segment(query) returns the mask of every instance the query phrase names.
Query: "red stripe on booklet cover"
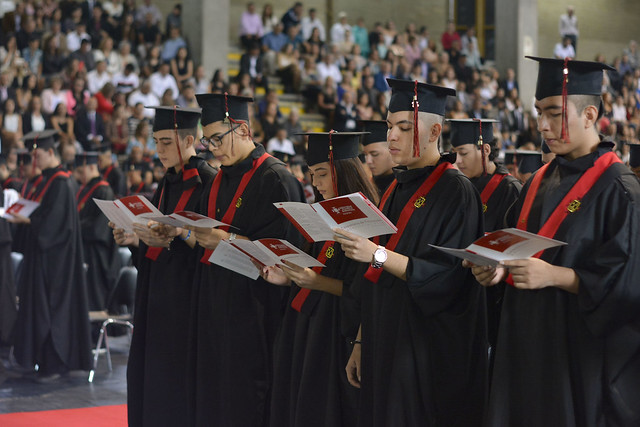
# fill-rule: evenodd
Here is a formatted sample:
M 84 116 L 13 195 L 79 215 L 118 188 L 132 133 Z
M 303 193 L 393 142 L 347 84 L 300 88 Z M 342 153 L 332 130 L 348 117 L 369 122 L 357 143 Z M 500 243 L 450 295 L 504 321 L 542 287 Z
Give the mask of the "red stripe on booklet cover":
M 622 163 L 614 152 L 607 152 L 597 159 L 592 167 L 588 169 L 569 191 L 557 206 L 544 224 L 540 229 L 537 234 L 544 237 L 553 238 L 561 225 L 568 215 L 575 212 L 580 209 L 581 201 L 584 197 L 591 189 L 606 170 L 615 163 Z M 516 228 L 527 231 L 528 218 L 534 201 L 536 197 L 543 177 L 548 168 L 548 164 L 542 167 L 534 177 L 530 187 L 526 195 Z M 513 287 L 514 283 L 510 273 L 505 281 Z M 534 254 L 533 258 L 540 258 L 543 251 Z

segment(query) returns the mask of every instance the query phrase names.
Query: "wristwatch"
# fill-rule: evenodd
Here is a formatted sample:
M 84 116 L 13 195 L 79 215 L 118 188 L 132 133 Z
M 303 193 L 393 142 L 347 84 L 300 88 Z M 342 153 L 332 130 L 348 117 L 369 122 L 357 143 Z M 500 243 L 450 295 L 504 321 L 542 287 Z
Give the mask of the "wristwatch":
M 231 240 L 235 240 L 237 236 L 236 233 L 230 233 L 228 240 L 231 241 Z
M 372 267 L 378 269 L 376 268 L 381 268 L 386 261 L 388 256 L 387 252 L 384 246 L 379 245 L 375 252 L 373 254 L 373 258 L 371 264 Z

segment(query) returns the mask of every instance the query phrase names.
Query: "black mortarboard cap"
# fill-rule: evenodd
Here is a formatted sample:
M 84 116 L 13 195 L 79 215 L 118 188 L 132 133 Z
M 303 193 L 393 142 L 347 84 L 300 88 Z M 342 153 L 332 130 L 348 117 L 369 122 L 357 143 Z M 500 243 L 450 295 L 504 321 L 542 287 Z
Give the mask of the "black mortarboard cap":
M 333 161 L 338 160 L 358 157 L 360 139 L 364 132 L 335 132 L 331 134 L 331 142 L 333 153 Z M 329 155 L 330 151 L 329 146 L 329 132 L 320 132 L 316 133 L 302 133 L 309 136 L 306 157 L 307 164 L 310 166 L 320 163 L 329 161 Z
M 46 129 L 42 131 L 33 131 L 24 136 L 24 144 L 27 149 L 32 150 L 39 148 L 45 150 L 51 149 L 55 148 L 56 142 L 55 137 L 58 133 L 57 130 Z
M 504 157 L 503 161 L 504 165 L 513 165 L 515 164 L 516 150 L 510 149 L 512 150 L 505 150 L 504 153 Z
M 16 154 L 17 154 L 17 162 L 18 166 L 30 165 L 32 162 L 32 157 L 31 152 L 25 149 L 23 150 L 18 150 Z
M 543 166 L 542 158 L 542 154 L 538 151 L 522 150 L 516 150 L 516 154 L 518 163 L 518 169 L 520 173 L 532 173 L 536 171 Z
M 248 103 L 253 102 L 253 98 L 249 97 L 238 96 L 223 94 L 197 94 L 196 96 L 198 103 L 202 109 L 202 126 L 206 126 L 211 123 L 224 120 L 228 115 L 232 121 L 249 121 Z
M 273 154 L 271 155 L 284 163 L 289 163 L 290 159 L 291 159 L 291 155 L 288 153 L 283 152 L 279 151 L 274 151 L 270 154 Z
M 450 137 L 450 142 L 453 147 L 456 147 L 467 144 L 473 144 L 477 146 L 482 145 L 482 143 L 488 144 L 492 142 L 494 138 L 493 133 L 493 123 L 497 122 L 496 120 L 488 119 L 477 120 L 469 119 L 461 119 L 457 120 L 448 120 L 451 126 Z M 480 126 L 482 130 L 482 142 L 479 143 L 480 139 Z
M 436 114 L 441 116 L 445 116 L 445 109 L 448 96 L 456 96 L 456 91 L 449 88 L 423 83 L 417 83 L 418 112 L 424 112 Z M 392 113 L 400 111 L 414 111 L 413 103 L 414 93 L 416 89 L 416 84 L 414 81 L 393 79 L 388 78 L 387 81 L 392 90 L 388 111 Z
M 602 89 L 603 70 L 614 70 L 614 68 L 606 64 L 598 62 L 567 60 L 568 78 L 566 83 L 567 95 L 601 95 Z M 563 72 L 565 61 L 561 59 L 535 57 L 530 56 L 525 57 L 539 62 L 539 67 L 535 97 L 539 100 L 552 96 L 561 96 L 563 92 Z
M 362 144 L 366 146 L 373 143 L 386 142 L 387 140 L 388 125 L 387 125 L 386 121 L 380 120 L 362 120 L 358 122 L 360 127 L 363 132 L 369 132 L 362 138 Z
M 98 158 L 99 152 L 85 152 L 83 153 L 76 154 L 75 159 L 75 167 L 79 167 L 87 165 L 96 164 L 98 163 Z
M 179 106 L 146 106 L 144 108 L 155 109 L 155 116 L 153 124 L 153 131 L 180 129 L 190 129 L 197 128 L 201 113 L 200 109 L 188 108 L 183 108 Z
M 635 168 L 640 167 L 640 144 L 629 144 L 630 151 L 629 164 L 630 168 Z

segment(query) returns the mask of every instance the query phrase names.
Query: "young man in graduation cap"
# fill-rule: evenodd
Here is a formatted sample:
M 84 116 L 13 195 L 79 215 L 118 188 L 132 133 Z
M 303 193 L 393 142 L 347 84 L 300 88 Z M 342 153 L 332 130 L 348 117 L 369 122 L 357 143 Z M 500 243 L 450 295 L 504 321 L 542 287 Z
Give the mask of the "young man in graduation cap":
M 17 215 L 10 221 L 25 225 L 27 231 L 23 236 L 24 255 L 22 273 L 18 281 L 20 305 L 16 327 L 15 354 L 18 361 L 24 368 L 33 368 L 38 365 L 37 380 L 45 382 L 55 380 L 62 374 L 72 370 L 90 370 L 90 340 L 86 285 L 83 264 L 81 233 L 76 201 L 68 173 L 62 168 L 54 139 L 56 131 L 47 130 L 39 132 L 32 132 L 24 136 L 25 145 L 33 150 L 33 161 L 42 171 L 42 179 L 38 181 L 30 198 L 41 205 L 27 218 Z
M 98 169 L 98 152 L 86 152 L 75 156 L 75 170 L 80 179 L 81 186 L 75 196 L 79 215 L 83 245 L 84 262 L 88 265 L 87 276 L 88 306 L 91 311 L 107 309 L 108 298 L 116 282 L 121 265 L 118 248 L 113 238 L 112 231 L 108 224 L 108 220 L 92 199 L 107 200 L 114 200 L 115 196 L 108 182 L 103 179 Z
M 534 58 L 539 64 L 535 106 L 538 112 L 538 126 L 555 159 L 537 171 L 527 183 L 508 217 L 509 225 L 568 243 L 527 259 L 504 261 L 498 268 L 474 267 L 473 272 L 480 284 L 491 287 L 504 279 L 512 285 L 506 287 L 492 381 L 488 425 L 495 426 L 530 425 L 586 426 L 607 425 L 631 426 L 640 424 L 640 326 L 638 314 L 640 310 L 640 249 L 638 243 L 640 184 L 632 172 L 621 163 L 612 149 L 612 142 L 601 139 L 595 125 L 601 113 L 601 87 L 604 70 L 612 69 L 603 63 Z
M 196 242 L 194 233 L 186 229 L 169 227 L 150 222 L 147 226 L 134 224 L 135 236 L 126 235 L 120 228 L 113 231 L 119 245 L 138 246 L 138 274 L 134 323 L 135 327 L 130 352 L 127 375 L 128 405 L 128 421 L 131 426 L 153 425 L 184 426 L 187 413 L 187 353 L 189 316 L 192 310 L 191 292 L 193 281 L 195 252 L 193 248 Z M 199 109 L 188 109 L 177 107 L 147 107 L 156 109 L 153 132 L 159 158 L 167 170 L 151 201 L 162 213 L 167 214 L 180 211 L 196 211 L 205 185 L 213 179 L 215 173 L 205 161 L 196 155 L 194 147 L 200 113 Z
M 450 138 L 452 149 L 456 154 L 456 167 L 469 178 L 480 194 L 484 216 L 484 232 L 490 232 L 505 228 L 505 217 L 508 210 L 518 197 L 522 186 L 518 179 L 511 175 L 504 165 L 495 162 L 497 151 L 493 135 L 493 124 L 497 121 L 486 119 L 449 120 L 451 129 Z M 504 286 L 487 288 L 487 313 L 489 342 L 492 348 L 492 354 L 495 347 L 503 292 Z
M 193 309 L 191 357 L 193 404 L 188 425 L 229 425 L 258 426 L 267 422 L 272 365 L 272 352 L 274 340 L 280 324 L 286 298 L 286 290 L 259 279 L 255 281 L 219 266 L 210 264 L 208 259 L 221 240 L 273 238 L 285 239 L 297 246 L 301 238 L 290 223 L 274 206 L 274 202 L 289 201 L 304 202 L 304 197 L 301 186 L 295 177 L 288 172 L 284 164 L 266 153 L 263 146 L 252 142 L 248 108 L 253 99 L 223 94 L 201 94 L 196 97 L 202 109 L 203 142 L 220 162 L 222 166 L 215 180 L 205 189 L 201 204 L 201 213 L 230 225 L 232 228 L 200 229 L 194 231 L 195 237 L 202 248 L 195 278 L 194 299 L 198 303 Z
M 103 142 L 103 144 L 97 147 L 98 152 L 100 153 L 98 159 L 98 166 L 104 180 L 106 180 L 110 185 L 117 199 L 127 195 L 127 187 L 126 178 L 122 170 L 114 163 L 111 143 L 107 142 Z
M 396 179 L 382 197 L 380 209 L 399 228 L 396 234 L 368 240 L 338 229 L 336 238 L 349 258 L 365 263 L 364 274 L 358 281 L 361 295 L 361 326 L 347 368 L 347 375 L 354 386 L 361 387 L 359 424 L 365 426 L 481 425 L 486 395 L 487 346 L 484 291 L 462 267 L 460 261 L 433 248 L 429 244 L 463 249 L 483 234 L 482 207 L 479 196 L 470 181 L 439 154 L 438 143 L 441 134 L 447 96 L 455 96 L 455 90 L 416 82 L 388 79 L 392 91 L 387 118 L 389 150 L 394 161 L 402 167 L 394 170 Z
M 386 121 L 378 120 L 367 120 L 359 122 L 363 132 L 369 132 L 363 138 L 362 143 L 365 156 L 365 161 L 373 176 L 374 183 L 378 187 L 380 195 L 384 193 L 393 180 L 395 179 L 392 168 L 396 165 L 391 157 L 387 140 L 387 125 Z

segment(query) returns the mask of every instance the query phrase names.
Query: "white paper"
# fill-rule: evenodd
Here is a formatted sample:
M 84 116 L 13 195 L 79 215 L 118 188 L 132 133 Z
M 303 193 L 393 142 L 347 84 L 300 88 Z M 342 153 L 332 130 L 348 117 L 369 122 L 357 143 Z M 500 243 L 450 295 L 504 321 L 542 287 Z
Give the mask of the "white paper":
M 447 248 L 431 245 L 430 246 L 460 258 L 465 259 L 479 266 L 495 266 L 501 262 L 507 260 L 525 259 L 530 257 L 543 250 L 550 248 L 568 244 L 563 242 L 513 228 L 509 228 L 489 233 L 476 241 L 464 249 L 459 249 Z
M 178 227 L 190 226 L 202 228 L 213 228 L 221 226 L 229 226 L 227 224 L 194 212 L 188 211 L 180 211 L 168 215 L 154 216 L 147 217 L 147 219 L 171 226 Z
M 40 203 L 33 201 L 20 198 L 9 206 L 2 215 L 5 218 L 11 219 L 14 216 L 10 213 L 15 213 L 27 218 L 39 207 Z
M 324 267 L 324 265 L 315 259 L 299 249 L 286 240 L 278 239 L 262 239 L 254 241 L 250 241 L 242 239 L 237 239 L 232 241 L 224 240 L 218 245 L 209 259 L 210 262 L 221 266 L 251 278 L 255 280 L 259 276 L 259 272 L 252 262 L 252 259 L 266 266 L 274 266 L 282 263 L 282 260 L 286 260 L 295 264 L 301 267 Z
M 133 223 L 145 225 L 149 222 L 149 217 L 156 216 L 163 216 L 162 213 L 153 206 L 150 201 L 143 196 L 129 196 L 115 201 L 105 200 L 93 199 L 96 204 L 110 221 L 114 223 L 117 228 L 121 228 L 128 233 L 133 233 Z
M 333 229 L 340 228 L 366 238 L 387 234 L 393 234 L 398 231 L 394 224 L 387 218 L 369 201 L 360 193 L 354 193 L 349 195 L 338 197 L 309 205 L 305 203 L 293 202 L 285 202 L 273 203 L 277 208 L 285 211 L 297 228 L 306 233 L 313 242 L 332 240 L 334 235 Z

